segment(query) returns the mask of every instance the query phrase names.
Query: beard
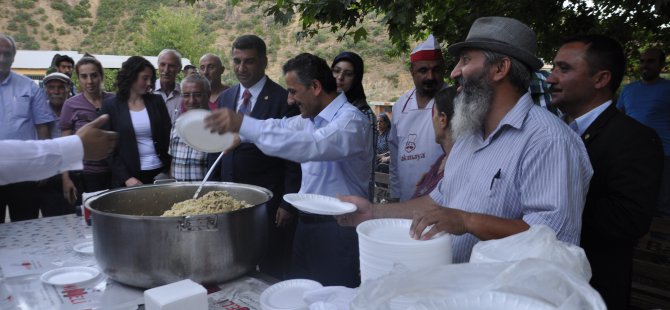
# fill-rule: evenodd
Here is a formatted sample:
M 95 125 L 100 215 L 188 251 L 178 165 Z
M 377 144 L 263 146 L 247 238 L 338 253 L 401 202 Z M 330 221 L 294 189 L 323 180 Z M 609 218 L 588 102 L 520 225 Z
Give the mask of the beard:
M 452 138 L 455 140 L 461 137 L 481 132 L 485 118 L 490 109 L 494 90 L 492 85 L 486 80 L 485 76 L 486 70 L 482 70 L 482 74 L 469 79 L 460 78 L 459 80 L 462 90 L 454 99 L 454 115 L 451 124 Z

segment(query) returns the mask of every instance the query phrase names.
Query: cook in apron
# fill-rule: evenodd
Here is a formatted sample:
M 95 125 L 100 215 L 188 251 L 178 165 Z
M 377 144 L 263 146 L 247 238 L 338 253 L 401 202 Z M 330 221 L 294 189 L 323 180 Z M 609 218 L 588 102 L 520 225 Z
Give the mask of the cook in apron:
M 444 153 L 440 145 L 436 143 L 434 131 L 432 124 L 432 111 L 434 99 L 430 100 L 424 109 L 419 109 L 416 101 L 415 90 L 412 90 L 401 97 L 393 107 L 392 124 L 389 143 L 391 153 L 390 176 L 392 198 L 399 198 L 401 202 L 410 199 L 416 188 L 417 184 L 423 175 L 429 171 L 432 164 Z

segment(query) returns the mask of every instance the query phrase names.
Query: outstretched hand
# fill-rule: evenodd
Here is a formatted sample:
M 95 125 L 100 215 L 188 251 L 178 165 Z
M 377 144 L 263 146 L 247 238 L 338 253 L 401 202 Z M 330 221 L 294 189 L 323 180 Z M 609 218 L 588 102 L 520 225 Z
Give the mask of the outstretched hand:
M 118 140 L 118 135 L 116 132 L 106 131 L 99 128 L 108 121 L 109 116 L 105 114 L 97 118 L 79 129 L 76 134 L 79 136 L 82 142 L 84 151 L 84 160 L 101 160 L 107 157 L 115 148 Z
M 237 113 L 233 110 L 228 108 L 222 108 L 212 112 L 212 113 L 205 118 L 205 128 L 209 129 L 213 133 L 217 133 L 222 134 L 226 132 L 231 132 L 235 133 L 239 132 L 242 122 L 244 115 L 239 113 Z
M 357 209 L 356 211 L 347 214 L 336 216 L 335 217 L 341 226 L 356 226 L 361 223 L 365 221 L 373 218 L 373 207 L 372 203 L 365 198 L 358 196 L 339 196 L 339 194 L 337 198 L 344 202 L 348 202 L 356 205 Z

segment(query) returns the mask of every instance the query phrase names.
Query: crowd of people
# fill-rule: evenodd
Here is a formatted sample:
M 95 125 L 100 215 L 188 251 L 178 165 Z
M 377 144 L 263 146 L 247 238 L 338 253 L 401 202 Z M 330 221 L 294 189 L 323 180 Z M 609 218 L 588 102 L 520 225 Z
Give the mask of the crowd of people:
M 54 60 L 56 71 L 43 78 L 44 90 L 29 79 L 10 70 L 17 49 L 11 37 L 0 34 L 0 118 L 0 166 L 0 205 L 8 205 L 12 221 L 36 218 L 40 209 L 44 216 L 72 213 L 83 192 L 150 184 L 156 179 L 173 178 L 179 181 L 200 181 L 219 155 L 194 150 L 177 135 L 174 125 L 180 114 L 192 109 L 212 110 L 204 125 L 213 132 L 239 134 L 240 139 L 225 153 L 211 180 L 261 185 L 274 193 L 267 205 L 269 236 L 266 255 L 259 265 L 260 270 L 279 279 L 308 277 L 327 285 L 359 286 L 360 282 L 356 225 L 371 218 L 412 218 L 410 233 L 415 239 L 428 239 L 441 232 L 453 233 L 453 262 L 467 262 L 475 242 L 506 237 L 526 230 L 532 225 L 545 225 L 553 229 L 560 240 L 583 247 L 593 270 L 591 284 L 600 293 L 610 310 L 628 308 L 634 243 L 647 232 L 653 215 L 670 217 L 670 82 L 660 77 L 666 55 L 656 47 L 642 52 L 640 62 L 642 80 L 626 86 L 615 101 L 627 65 L 622 46 L 612 38 L 597 34 L 568 37 L 557 49 L 551 73 L 541 71 L 544 64 L 537 56 L 537 37 L 531 28 L 513 18 L 484 16 L 473 23 L 464 41 L 448 45 L 447 52 L 458 60 L 450 75 L 453 87 L 445 83 L 446 66 L 441 44 L 431 35 L 411 51 L 409 71 L 415 87 L 401 95 L 390 114 L 375 115 L 368 104 L 363 85 L 364 61 L 358 54 L 345 50 L 331 62 L 306 52 L 293 57 L 281 67 L 286 90 L 266 75 L 268 60 L 265 42 L 256 35 L 240 35 L 231 46 L 232 69 L 239 83 L 228 87 L 220 82 L 225 66 L 217 54 L 202 55 L 197 66 L 183 67 L 177 50 L 165 49 L 158 56 L 158 69 L 141 56 L 129 57 L 116 76 L 116 95 L 103 90 L 104 71 L 99 61 L 87 54 L 75 63 L 67 56 Z M 284 194 L 298 192 L 336 197 L 355 204 L 358 211 L 334 217 L 300 212 L 281 198 Z M 390 203 L 373 203 L 375 172 L 388 172 L 391 184 Z M 22 165 L 51 165 L 51 170 L 35 172 L 32 181 L 20 175 Z M 64 138 L 23 144 L 18 141 L 60 137 Z M 74 91 L 70 73 L 79 80 L 80 89 Z M 36 153 L 40 156 L 10 155 L 12 148 L 25 154 Z

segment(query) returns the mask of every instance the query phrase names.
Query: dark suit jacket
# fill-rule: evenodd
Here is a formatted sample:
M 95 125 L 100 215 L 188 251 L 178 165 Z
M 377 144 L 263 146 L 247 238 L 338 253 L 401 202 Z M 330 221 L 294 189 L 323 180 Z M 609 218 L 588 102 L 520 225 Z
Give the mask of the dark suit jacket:
M 110 165 L 112 172 L 112 187 L 120 187 L 125 186 L 125 181 L 132 177 L 136 177 L 141 170 L 140 166 L 139 153 L 134 129 L 131 119 L 127 102 L 119 102 L 115 96 L 103 100 L 102 114 L 109 114 L 110 118 L 105 128 L 119 133 L 119 138 L 117 146 L 110 157 Z M 146 109 L 148 113 L 151 125 L 152 136 L 155 149 L 159 157 L 166 172 L 169 170 L 171 158 L 168 153 L 171 124 L 170 118 L 164 102 L 161 95 L 147 94 L 143 96 Z
M 591 283 L 601 294 L 605 300 L 609 309 L 627 309 L 628 305 L 631 275 L 633 248 L 637 240 L 648 231 L 657 202 L 663 164 L 663 152 L 660 139 L 654 131 L 622 113 L 612 104 L 589 126 L 582 136 L 594 171 L 586 201 L 583 216 L 581 243 L 591 264 L 593 273 Z
M 299 164 L 279 158 L 265 155 L 253 143 L 242 143 L 234 150 L 225 155 L 221 161 L 221 171 L 213 180 L 251 184 L 267 188 L 273 192 L 273 198 L 267 205 L 274 220 L 274 212 L 279 205 L 287 210 L 296 212 L 291 205 L 283 201 L 283 194 L 288 193 L 294 193 L 300 191 L 301 173 Z M 266 82 L 254 106 L 250 116 L 259 119 L 283 118 L 296 115 L 300 112 L 296 106 L 289 106 L 287 102 L 287 91 L 268 77 Z M 239 101 L 240 84 L 236 84 L 223 92 L 218 99 L 218 108 L 229 108 L 235 110 Z M 209 154 L 210 166 L 219 154 Z

